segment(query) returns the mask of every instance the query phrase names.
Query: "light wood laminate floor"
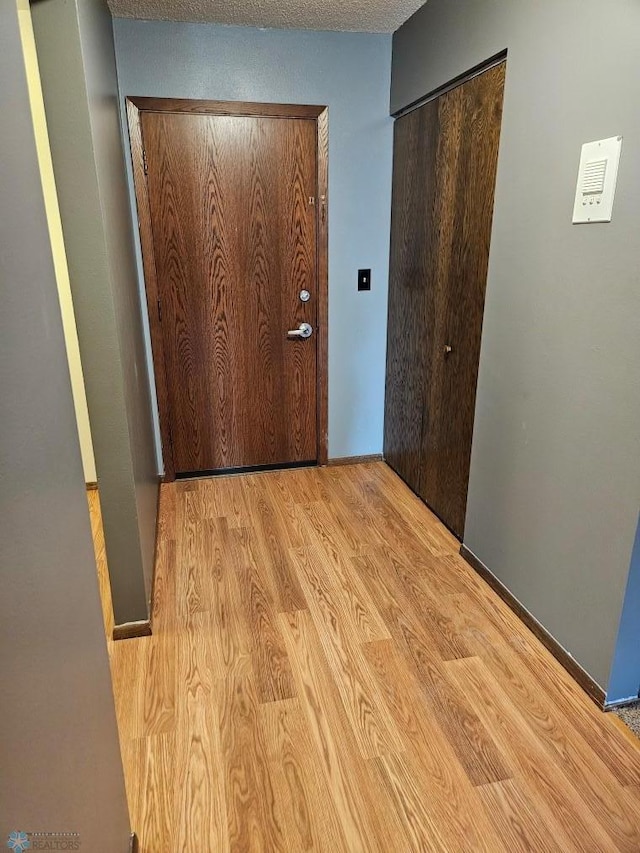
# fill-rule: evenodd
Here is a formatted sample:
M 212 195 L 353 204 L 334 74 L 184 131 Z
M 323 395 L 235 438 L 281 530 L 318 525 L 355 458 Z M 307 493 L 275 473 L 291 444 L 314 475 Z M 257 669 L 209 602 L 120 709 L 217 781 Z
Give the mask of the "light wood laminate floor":
M 640 752 L 609 715 L 602 714 L 536 639 L 457 554 L 458 543 L 383 462 L 354 466 L 288 471 L 177 483 L 163 488 L 152 637 L 108 643 L 132 822 L 144 853 L 248 851 L 497 851 L 640 851 Z

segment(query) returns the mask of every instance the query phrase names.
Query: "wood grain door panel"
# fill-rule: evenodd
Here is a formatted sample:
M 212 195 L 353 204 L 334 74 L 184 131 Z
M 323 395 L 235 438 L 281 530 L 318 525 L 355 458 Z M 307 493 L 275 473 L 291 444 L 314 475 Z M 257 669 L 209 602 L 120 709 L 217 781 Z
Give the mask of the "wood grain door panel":
M 396 121 L 394 127 L 394 165 L 393 172 L 390 269 L 384 451 L 385 459 L 416 492 L 420 486 L 423 422 L 427 389 L 431 383 L 433 340 L 434 295 L 432 258 L 435 251 L 432 218 L 436 198 L 435 165 L 438 135 L 438 110 L 435 102 Z
M 504 62 L 453 90 L 441 99 L 442 123 L 448 130 L 441 158 L 449 162 L 447 186 L 441 188 L 443 232 L 448 234 L 442 249 L 442 297 L 437 324 L 434 359 L 441 366 L 437 384 L 432 385 L 429 400 L 431 415 L 429 427 L 423 434 L 423 463 L 419 493 L 460 539 L 464 532 L 482 329 L 486 288 L 505 74 Z M 446 346 L 451 346 L 451 353 L 445 354 Z
M 286 332 L 304 322 L 317 326 L 316 219 L 317 152 L 316 121 L 306 119 L 196 114 L 146 111 L 140 114 L 145 155 L 167 389 L 167 405 L 175 472 L 182 473 L 311 461 L 317 459 L 316 402 L 316 335 L 307 340 L 288 340 Z M 298 297 L 301 289 L 310 290 L 313 299 L 304 304 Z
M 477 381 L 500 130 L 505 68 L 504 62 L 395 121 L 393 194 L 385 430 L 385 459 L 460 538 L 464 530 Z

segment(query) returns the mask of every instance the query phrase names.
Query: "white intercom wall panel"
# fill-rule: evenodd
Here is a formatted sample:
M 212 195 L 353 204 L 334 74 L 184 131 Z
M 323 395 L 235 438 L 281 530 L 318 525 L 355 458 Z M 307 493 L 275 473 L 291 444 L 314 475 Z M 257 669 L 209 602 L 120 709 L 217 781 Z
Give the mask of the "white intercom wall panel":
M 582 146 L 573 216 L 573 223 L 598 223 L 611 221 L 622 143 L 622 135 L 594 142 L 587 143 Z

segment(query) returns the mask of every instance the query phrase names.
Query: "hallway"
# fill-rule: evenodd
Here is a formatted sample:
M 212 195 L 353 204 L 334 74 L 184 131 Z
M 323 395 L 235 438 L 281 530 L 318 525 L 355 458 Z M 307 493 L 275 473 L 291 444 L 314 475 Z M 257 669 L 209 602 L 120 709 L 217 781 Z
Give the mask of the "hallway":
M 132 824 L 145 853 L 236 851 L 550 851 L 640 850 L 640 751 L 609 716 L 602 714 L 538 641 L 458 555 L 459 544 L 383 462 L 180 482 L 162 487 L 152 637 L 108 643 Z M 95 534 L 98 502 L 92 501 Z

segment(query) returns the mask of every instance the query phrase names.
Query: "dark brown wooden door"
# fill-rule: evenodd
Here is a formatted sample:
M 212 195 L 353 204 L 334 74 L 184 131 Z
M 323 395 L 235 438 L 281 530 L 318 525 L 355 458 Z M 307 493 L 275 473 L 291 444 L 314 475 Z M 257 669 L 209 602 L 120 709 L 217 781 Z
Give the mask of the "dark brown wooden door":
M 385 430 L 385 459 L 460 538 L 464 530 L 476 392 L 505 72 L 504 62 L 397 120 L 395 125 Z
M 313 461 L 317 458 L 316 359 L 316 197 L 317 145 L 315 120 L 156 112 L 141 113 L 166 383 L 166 409 L 176 474 Z M 287 332 L 308 322 L 315 331 L 309 339 L 289 339 Z M 305 303 L 299 296 L 305 289 L 312 297 Z

